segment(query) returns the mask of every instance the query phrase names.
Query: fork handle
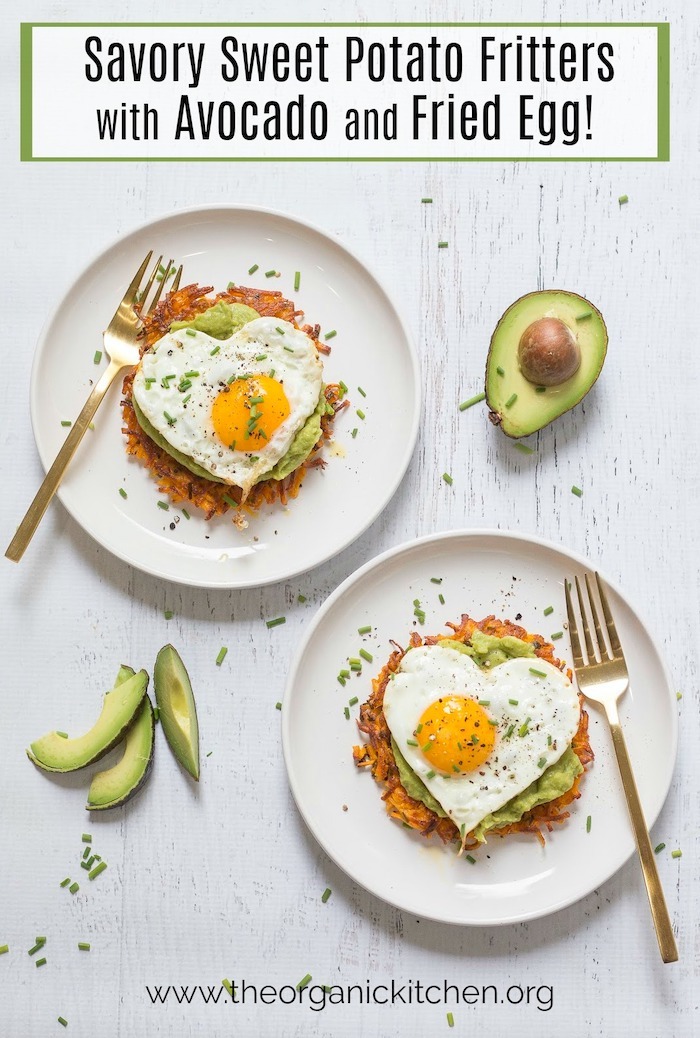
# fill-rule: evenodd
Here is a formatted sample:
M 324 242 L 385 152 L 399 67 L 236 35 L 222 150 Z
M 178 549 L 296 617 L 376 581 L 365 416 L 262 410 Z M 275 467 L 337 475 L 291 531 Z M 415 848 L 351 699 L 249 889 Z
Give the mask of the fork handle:
M 30 542 L 46 510 L 61 481 L 67 467 L 108 389 L 123 366 L 112 360 L 97 382 L 65 440 L 9 545 L 4 556 L 12 561 L 19 562 Z
M 648 831 L 621 726 L 617 717 L 608 715 L 613 742 L 634 834 L 660 951 L 664 964 L 678 961 L 678 951 L 668 911 L 659 877 Z

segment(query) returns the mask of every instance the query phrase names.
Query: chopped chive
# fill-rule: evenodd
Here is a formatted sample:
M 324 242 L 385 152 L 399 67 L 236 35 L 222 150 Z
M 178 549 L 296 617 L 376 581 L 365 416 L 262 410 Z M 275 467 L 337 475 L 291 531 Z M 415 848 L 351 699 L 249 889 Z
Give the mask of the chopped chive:
M 683 696 L 682 692 L 676 692 L 676 698 L 679 702 L 681 700 Z
M 437 244 L 438 249 L 447 248 L 449 243 L 446 241 L 439 241 Z
M 498 366 L 496 370 L 497 370 L 497 374 L 502 377 L 505 376 L 505 371 L 503 367 L 499 366 Z
M 69 890 L 71 894 L 75 894 L 79 889 L 79 885 L 77 882 L 73 882 L 68 889 L 70 889 Z
M 346 395 L 348 391 L 348 388 L 346 384 L 341 380 L 342 381 L 339 381 L 338 385 L 341 391 L 341 397 Z
M 88 428 L 92 431 L 96 430 L 95 429 L 95 426 L 93 422 L 90 422 L 88 426 Z
M 438 585 L 442 583 L 443 578 L 433 577 L 430 578 L 431 583 L 438 584 Z
M 166 502 L 158 500 L 157 505 L 160 509 L 165 510 L 169 510 L 169 504 Z
M 324 340 L 328 341 L 329 340 L 333 338 L 337 335 L 337 331 L 334 329 L 324 334 Z
M 543 611 L 543 615 L 546 616 L 550 615 L 554 612 L 554 607 L 550 605 L 550 606 L 545 607 Z
M 275 627 L 286 623 L 286 616 L 282 616 L 271 620 L 266 621 L 266 625 L 268 629 L 274 628 Z
M 531 455 L 535 453 L 535 449 L 530 446 L 519 442 L 514 443 L 514 448 L 523 454 L 527 455 Z
M 275 708 L 280 711 L 281 711 L 282 707 L 282 705 L 281 701 L 277 701 L 275 705 Z
M 164 619 L 169 620 L 173 618 L 174 614 L 173 610 L 166 609 L 164 612 Z
M 120 495 L 123 499 L 127 499 L 128 495 L 124 488 L 121 487 L 117 489 Z
M 327 887 L 324 891 L 321 897 L 321 901 L 325 904 L 330 898 L 332 893 L 331 888 Z
M 41 949 L 46 943 L 46 939 L 37 940 L 35 944 L 32 948 L 28 950 L 28 954 L 31 956 Z
M 64 427 L 70 427 L 73 423 L 69 420 L 62 420 L 61 422 L 61 426 Z
M 195 337 L 197 333 L 195 329 L 190 328 L 186 328 L 188 329 L 185 329 L 185 334 L 191 337 Z
M 94 363 L 96 365 L 100 363 L 102 358 L 102 351 L 98 350 L 96 350 L 94 354 L 94 359 L 93 357 Z
M 522 724 L 518 731 L 518 735 L 522 738 L 527 734 L 529 727 L 530 722 L 532 717 L 527 717 L 526 721 Z
M 255 273 L 259 268 L 259 264 L 253 264 L 248 270 L 248 274 L 251 275 Z
M 182 512 L 183 515 L 186 520 L 190 520 L 190 514 L 183 507 Z
M 514 724 L 511 724 L 507 730 L 504 735 L 504 738 L 510 738 L 514 732 L 515 726 Z
M 550 637 L 551 640 L 554 641 L 561 639 L 563 636 L 563 631 L 558 631 L 551 634 Z
M 92 838 L 91 834 L 86 833 L 82 833 L 82 842 L 85 843 L 92 843 Z
M 454 1027 L 454 1018 L 452 1012 L 447 1012 L 446 1016 L 448 1025 L 450 1028 Z M 472 862 L 474 861 L 473 857 L 472 859 L 471 858 Z
M 586 821 L 586 832 L 589 833 L 591 832 L 592 819 L 591 815 L 588 815 Z
M 571 488 L 571 493 L 578 497 L 582 497 L 583 492 L 582 489 L 575 485 L 574 484 Z
M 213 753 L 213 751 L 209 751 L 206 755 L 206 757 L 210 757 Z
M 361 409 L 357 409 L 356 412 L 357 416 L 362 420 L 365 420 L 365 414 Z
M 426 778 L 431 779 L 435 777 L 436 773 L 434 770 L 429 770 L 426 774 Z
M 146 377 L 144 381 L 149 386 L 157 381 L 157 377 Z
M 90 871 L 88 875 L 88 879 L 92 881 L 107 868 L 107 862 L 101 861 Z
M 96 860 L 100 860 L 97 855 L 93 855 L 91 856 L 90 856 L 86 863 L 88 867 L 88 871 L 91 870 Z
M 466 860 L 470 862 L 471 864 L 475 864 L 476 860 L 472 855 L 468 854 L 467 856 L 466 854 Z
M 167 411 L 164 411 L 163 414 L 169 426 L 175 425 L 176 419 L 171 416 Z
M 350 712 L 349 707 L 345 706 L 344 709 L 344 714 L 345 718 L 349 720 L 350 718 Z
M 489 718 L 488 723 L 492 726 L 498 726 L 499 723 L 498 720 L 493 719 Z
M 545 672 L 533 667 L 529 667 L 529 672 L 535 676 L 543 678 L 546 678 L 547 676 L 546 672 Z
M 83 859 L 86 860 L 90 857 L 91 851 L 91 850 L 90 846 L 86 846 L 83 853 Z
M 592 317 L 592 309 L 587 311 L 583 312 L 575 317 L 575 320 L 578 322 L 583 321 Z
M 358 634 L 363 635 L 370 633 L 371 633 L 372 629 L 371 625 L 368 625 L 358 628 Z
M 160 716 L 160 710 L 158 706 L 154 706 L 156 707 L 153 707 L 153 711 L 154 719 L 155 723 L 158 723 Z
M 294 291 L 298 291 L 300 286 L 301 275 L 300 271 L 295 271 L 294 282 Z
M 304 594 L 299 594 L 297 597 L 297 601 L 302 604 L 307 602 L 307 596 L 303 595 Z
M 358 429 L 354 427 L 351 433 L 352 438 L 356 438 L 358 431 Z
M 259 354 L 255 356 L 255 360 L 259 362 L 263 361 L 267 358 L 267 354 Z
M 66 877 L 59 885 L 63 888 L 69 885 L 71 881 L 70 877 Z
M 453 478 L 449 473 L 445 472 L 442 476 L 443 481 L 449 485 L 453 485 Z
M 505 408 L 511 408 L 518 398 L 517 393 L 513 393 L 505 403 Z
M 366 398 L 367 395 L 363 388 L 359 386 L 357 388 L 359 393 L 364 397 L 362 398 Z
M 90 943 L 88 942 L 78 942 L 78 949 L 82 951 L 90 951 L 91 947 Z
M 510 705 L 516 706 L 519 705 L 519 701 L 516 699 L 509 699 L 508 701 Z
M 665 850 L 666 845 L 664 842 L 657 844 L 654 849 L 654 853 L 660 853 L 664 848 Z
M 442 593 L 440 593 L 438 597 L 440 604 L 443 605 L 445 604 L 445 599 Z
M 351 707 L 357 704 L 358 700 L 359 701 L 357 696 L 353 696 L 348 702 L 348 705 Z
M 623 205 L 628 203 L 629 199 L 628 195 L 624 194 L 624 195 L 619 196 L 618 201 L 619 205 Z
M 348 662 L 350 666 L 355 665 L 361 666 L 360 660 L 357 658 L 348 658 Z
M 255 405 L 264 401 L 264 396 L 258 396 L 249 398 L 249 402 L 251 406 Z
M 235 282 L 231 281 L 229 281 L 227 285 L 227 290 L 230 291 L 231 289 L 236 287 Z
M 37 968 L 43 966 L 47 961 L 45 957 L 39 958 L 41 959 L 36 960 L 35 965 Z
M 61 1016 L 60 1015 L 57 1019 L 57 1023 L 58 1021 L 63 1027 L 67 1027 L 68 1023 L 66 1019 Z
M 275 329 L 280 335 L 284 335 L 285 334 L 285 330 L 278 326 L 277 325 Z
M 552 738 L 551 734 L 548 734 L 547 741 L 548 746 L 551 746 L 552 744 Z
M 9 952 L 9 945 L 5 944 L 5 945 L 0 946 L 0 955 L 5 954 Z
M 311 974 L 307 973 L 298 983 L 296 986 L 297 990 L 301 990 L 308 985 L 312 978 Z
M 542 757 L 538 759 L 537 765 L 539 769 L 543 769 L 545 767 L 546 763 L 546 758 Z
M 89 871 L 91 867 L 88 861 L 81 861 L 80 865 L 84 870 Z
M 341 687 L 345 687 L 346 683 L 346 679 L 342 674 L 338 674 L 337 679 L 338 683 L 341 684 Z
M 222 985 L 227 991 L 232 998 L 233 994 L 232 982 L 225 978 L 222 981 Z
M 221 495 L 224 501 L 228 506 L 233 508 L 237 508 L 238 506 L 234 499 L 233 499 L 228 495 Z
M 421 747 L 422 752 L 425 753 L 433 747 L 433 743 L 429 741 L 426 744 Z
M 287 345 L 283 347 L 285 351 L 290 353 L 293 354 L 295 352 L 293 348 Z
M 460 768 L 456 765 L 452 765 L 452 771 L 459 774 L 460 772 Z
M 421 203 L 426 204 L 432 204 L 433 200 L 432 198 L 428 197 L 423 197 L 425 198 L 421 198 Z
M 223 645 L 220 649 L 215 661 L 217 666 L 221 666 L 228 652 L 228 648 Z
M 373 662 L 373 655 L 363 648 L 359 650 L 359 656 L 367 662 Z
M 482 392 L 466 400 L 459 404 L 459 410 L 463 411 L 471 407 L 485 399 L 485 393 Z
M 539 386 L 535 388 L 535 392 L 539 394 L 542 394 L 546 392 L 546 387 L 544 386 Z
M 681 858 L 682 856 L 682 850 L 678 849 L 671 851 L 671 857 L 675 859 Z
M 265 272 L 265 276 L 266 278 L 270 278 L 277 275 L 277 271 L 274 269 L 272 269 Z
M 419 744 L 417 740 L 411 739 L 407 739 L 406 741 L 407 745 L 414 746 L 418 746 Z
M 210 351 L 210 356 L 214 356 L 220 351 L 221 347 L 217 345 Z
M 68 739 L 68 733 L 66 733 L 62 731 L 56 731 L 55 734 L 60 737 L 66 739 Z
M 490 704 L 490 700 L 478 700 L 478 704 L 482 706 L 489 706 Z

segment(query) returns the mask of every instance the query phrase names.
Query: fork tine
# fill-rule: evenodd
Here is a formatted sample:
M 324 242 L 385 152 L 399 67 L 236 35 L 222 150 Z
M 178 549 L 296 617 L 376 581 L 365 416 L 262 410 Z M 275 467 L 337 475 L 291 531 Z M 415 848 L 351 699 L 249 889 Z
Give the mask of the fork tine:
M 122 306 L 132 306 L 136 299 L 139 287 L 153 254 L 153 250 L 150 250 L 139 268 L 125 293 Z
M 601 658 L 601 661 L 612 659 L 608 651 L 599 618 L 590 579 L 588 573 L 585 573 L 584 577 L 591 611 L 596 634 L 596 638 Z
M 139 302 L 143 311 L 143 305 L 146 301 L 150 292 L 157 273 L 162 261 L 162 253 L 154 265 L 154 266 L 145 287 L 139 297 Z
M 606 594 L 604 590 L 602 582 L 596 570 L 595 577 L 600 599 L 610 641 L 613 658 L 624 658 L 621 646 L 614 621 L 611 613 Z
M 146 314 L 151 313 L 159 302 L 166 280 L 172 266 L 172 257 L 164 268 L 164 272 L 159 282 L 157 290 L 151 302 L 148 306 L 145 312 Z
M 575 615 L 571 598 L 569 581 L 565 579 L 564 583 L 566 603 L 570 638 L 571 642 L 574 666 L 576 668 L 583 666 L 583 660 L 580 641 L 579 639 Z
M 578 576 L 576 576 L 575 580 L 585 640 L 589 663 L 596 662 L 595 650 L 592 641 L 587 612 L 585 608 L 582 591 Z
M 183 270 L 183 265 L 180 265 L 177 271 L 170 290 L 172 292 L 179 290 L 180 282 Z

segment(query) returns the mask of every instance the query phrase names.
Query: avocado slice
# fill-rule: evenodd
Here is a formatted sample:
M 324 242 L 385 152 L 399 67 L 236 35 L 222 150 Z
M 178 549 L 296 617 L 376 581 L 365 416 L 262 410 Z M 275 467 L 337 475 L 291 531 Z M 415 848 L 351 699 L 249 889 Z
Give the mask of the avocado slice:
M 200 772 L 199 749 L 199 732 L 195 701 L 188 673 L 179 655 L 173 646 L 168 644 L 159 651 L 154 668 L 154 684 L 156 701 L 160 714 L 160 722 L 168 742 L 176 758 L 189 774 L 198 782 Z
M 120 761 L 112 768 L 97 774 L 93 777 L 88 793 L 86 809 L 90 811 L 104 810 L 121 806 L 130 800 L 143 786 L 150 772 L 153 762 L 155 719 L 151 701 L 146 693 L 126 735 L 124 753 Z M 115 688 L 127 680 L 135 672 L 129 667 L 122 666 L 115 682 Z
M 489 417 L 508 437 L 519 438 L 536 432 L 579 403 L 597 380 L 606 357 L 608 334 L 602 315 L 592 303 L 580 295 L 562 290 L 545 290 L 525 295 L 512 304 L 501 317 L 492 336 L 486 366 L 486 401 L 490 410 Z M 534 345 L 542 349 L 535 349 L 535 359 L 544 360 L 540 365 L 541 376 L 548 384 L 539 384 L 527 364 L 533 353 L 525 351 Z M 557 379 L 556 360 L 553 368 L 546 348 L 552 344 L 558 353 L 562 381 Z M 524 366 L 531 378 L 523 373 Z
M 118 743 L 134 719 L 145 695 L 149 679 L 147 673 L 142 670 L 128 677 L 122 683 L 105 694 L 101 714 L 94 726 L 85 734 L 77 738 L 65 738 L 55 732 L 51 732 L 31 744 L 27 754 L 32 761 L 43 770 L 61 773 L 75 771 L 88 765 L 99 759 Z

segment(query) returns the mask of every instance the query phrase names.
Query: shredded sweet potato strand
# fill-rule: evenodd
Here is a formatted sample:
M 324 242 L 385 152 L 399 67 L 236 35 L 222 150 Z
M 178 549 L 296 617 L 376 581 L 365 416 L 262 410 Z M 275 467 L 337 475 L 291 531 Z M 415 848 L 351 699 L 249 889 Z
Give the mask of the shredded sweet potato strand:
M 333 421 L 338 412 L 349 405 L 341 399 L 341 390 L 337 384 L 328 384 L 325 389 L 326 399 L 334 411 L 321 418 L 322 437 L 306 461 L 283 480 L 267 480 L 255 485 L 240 510 L 241 494 L 240 488 L 198 477 L 179 463 L 147 436 L 138 423 L 132 403 L 133 372 L 129 372 L 123 382 L 122 414 L 127 453 L 136 458 L 148 468 L 156 481 L 160 491 L 174 503 L 186 503 L 202 510 L 207 519 L 224 514 L 233 508 L 239 521 L 243 511 L 253 513 L 265 504 L 282 503 L 296 497 L 308 470 L 325 465 L 320 453 L 323 443 L 331 437 Z M 302 312 L 294 308 L 294 304 L 279 292 L 240 287 L 233 287 L 212 297 L 212 287 L 192 284 L 167 295 L 150 315 L 145 316 L 141 354 L 168 332 L 173 321 L 191 319 L 221 300 L 232 303 L 242 303 L 253 308 L 262 316 L 271 316 L 294 323 L 312 338 L 320 352 L 328 354 L 329 348 L 318 341 L 320 326 L 298 325 Z
M 438 815 L 421 802 L 410 797 L 401 783 L 391 744 L 391 735 L 383 713 L 383 697 L 392 673 L 396 672 L 407 650 L 398 646 L 375 680 L 370 698 L 361 706 L 358 728 L 367 738 L 368 742 L 353 748 L 354 761 L 358 767 L 368 767 L 376 781 L 385 788 L 382 798 L 390 816 L 427 837 L 436 834 L 445 842 L 460 839 L 459 830 L 451 819 Z M 564 665 L 554 656 L 554 646 L 539 635 L 532 635 L 519 625 L 490 616 L 478 622 L 463 614 L 458 624 L 447 623 L 454 633 L 422 638 L 418 632 L 411 632 L 408 648 L 436 644 L 447 638 L 468 641 L 476 628 L 497 638 L 511 636 L 533 644 L 535 655 L 561 670 Z M 490 831 L 489 835 L 505 836 L 514 833 L 532 833 L 544 844 L 543 826 L 551 832 L 556 824 L 561 824 L 570 814 L 564 809 L 579 796 L 583 771 L 576 779 L 571 789 L 561 796 L 528 812 L 518 821 Z M 581 704 L 579 725 L 571 746 L 584 768 L 595 758 L 588 739 L 588 715 Z M 476 846 L 477 842 L 464 840 L 463 847 Z

